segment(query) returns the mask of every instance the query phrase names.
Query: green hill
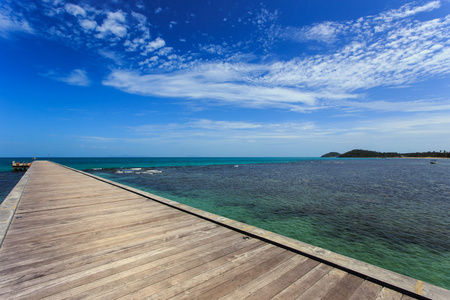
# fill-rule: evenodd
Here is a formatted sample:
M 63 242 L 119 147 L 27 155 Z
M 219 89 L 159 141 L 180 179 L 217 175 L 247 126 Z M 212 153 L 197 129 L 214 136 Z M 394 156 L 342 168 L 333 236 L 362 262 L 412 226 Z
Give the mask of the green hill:
M 337 152 L 330 152 L 328 153 L 321 156 L 322 157 L 324 158 L 329 157 L 339 157 L 341 154 Z
M 358 149 L 357 149 L 346 152 L 338 157 L 354 157 L 352 158 L 364 157 L 373 158 L 373 157 L 377 158 L 392 157 L 400 157 L 402 156 L 398 153 L 394 152 L 381 152 Z
M 408 157 L 415 157 L 419 158 L 421 157 L 444 158 L 450 158 L 450 152 L 444 150 L 439 152 L 433 151 L 424 152 L 408 153 L 402 153 L 402 154 L 395 152 L 381 152 L 366 150 L 359 149 L 355 149 L 342 154 L 337 153 L 339 152 L 330 152 L 321 156 L 322 157 L 330 157 L 353 158 L 385 158 Z

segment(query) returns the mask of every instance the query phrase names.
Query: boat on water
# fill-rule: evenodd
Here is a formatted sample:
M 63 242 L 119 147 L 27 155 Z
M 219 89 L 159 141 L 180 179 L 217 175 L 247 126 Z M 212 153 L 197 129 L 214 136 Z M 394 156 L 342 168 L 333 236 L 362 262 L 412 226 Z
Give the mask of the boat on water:
M 431 160 L 430 163 L 431 164 L 437 164 L 439 163 L 435 160 Z
M 25 162 L 21 162 L 23 163 L 12 161 L 12 167 L 13 171 L 26 171 L 31 165 L 31 163 Z

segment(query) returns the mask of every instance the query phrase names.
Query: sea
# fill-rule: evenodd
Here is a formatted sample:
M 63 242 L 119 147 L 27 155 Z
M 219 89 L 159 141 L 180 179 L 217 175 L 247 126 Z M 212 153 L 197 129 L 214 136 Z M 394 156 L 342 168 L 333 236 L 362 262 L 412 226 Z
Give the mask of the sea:
M 411 159 L 405 158 L 383 159 L 323 158 L 134 158 L 50 158 L 49 160 L 78 169 L 207 211 L 274 232 L 409 276 L 446 288 L 450 290 L 450 160 L 439 159 L 437 164 L 430 164 L 430 159 Z M 24 173 L 11 171 L 11 161 L 31 161 L 24 158 L 0 158 L 0 202 L 4 199 Z

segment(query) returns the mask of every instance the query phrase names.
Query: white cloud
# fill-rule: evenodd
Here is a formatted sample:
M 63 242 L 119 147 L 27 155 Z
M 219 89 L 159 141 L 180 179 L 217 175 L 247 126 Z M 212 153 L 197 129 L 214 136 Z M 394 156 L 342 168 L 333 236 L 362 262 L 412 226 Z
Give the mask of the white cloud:
M 450 99 L 439 99 L 435 100 L 425 100 L 403 101 L 391 102 L 393 101 L 373 101 L 367 102 L 347 101 L 341 101 L 335 106 L 340 106 L 342 109 L 352 111 L 362 111 L 364 110 L 378 112 L 403 112 L 407 113 L 420 112 L 435 112 L 450 111 Z
M 336 38 L 341 31 L 344 25 L 336 22 L 331 22 L 327 21 L 327 22 L 311 25 L 313 26 L 307 26 L 300 29 L 291 27 L 286 28 L 281 34 L 282 39 L 283 38 L 301 42 L 311 40 L 315 40 L 326 43 L 331 43 L 335 42 Z
M 400 150 L 403 146 L 401 144 L 402 139 L 410 139 L 410 137 L 414 137 L 418 139 L 417 147 L 428 146 L 427 141 L 431 140 L 434 144 L 438 141 L 442 141 L 442 137 L 450 135 L 450 120 L 448 114 L 438 113 L 428 114 L 430 113 L 419 113 L 415 114 L 410 114 L 402 116 L 375 118 L 350 124 L 346 122 L 340 126 L 344 135 L 357 135 L 361 138 L 361 142 L 365 143 L 370 140 L 382 142 L 383 138 L 388 139 L 392 139 L 394 143 L 399 144 L 393 147 Z
M 125 23 L 126 18 L 125 14 L 121 10 L 114 12 L 108 12 L 107 17 L 103 22 L 102 26 L 98 26 L 96 30 L 99 32 L 96 36 L 99 38 L 104 38 L 110 35 L 112 35 L 116 37 L 121 38 L 125 37 L 127 33 L 127 26 Z
M 190 127 L 202 129 L 219 130 L 233 130 L 250 129 L 261 128 L 263 125 L 259 123 L 249 122 L 224 121 L 217 121 L 206 119 L 199 119 L 201 120 L 197 120 L 190 122 L 189 122 L 188 126 Z
M 221 55 L 221 56 L 229 52 L 229 49 L 220 45 L 210 44 L 208 45 L 204 45 L 200 47 L 200 50 L 212 54 Z
M 338 41 L 338 38 L 347 39 L 355 41 L 367 40 L 373 37 L 375 33 L 384 32 L 391 30 L 397 30 L 401 28 L 407 28 L 412 21 L 403 19 L 410 17 L 422 12 L 432 11 L 440 7 L 440 1 L 433 1 L 419 7 L 413 3 L 407 3 L 400 8 L 387 11 L 375 16 L 362 17 L 357 20 L 352 21 L 334 22 L 326 21 L 322 23 L 317 23 L 310 26 L 306 26 L 301 28 L 289 27 L 282 30 L 280 36 L 281 38 L 300 42 L 304 42 L 312 40 L 316 40 L 320 42 L 331 43 Z
M 139 24 L 147 24 L 148 20 L 147 21 L 147 17 L 140 13 L 135 13 L 137 12 L 132 11 L 131 15 L 137 20 L 138 20 Z
M 208 63 L 201 60 L 185 63 L 186 57 L 172 55 L 176 64 L 160 59 L 147 59 L 140 64 L 155 68 L 158 67 L 166 71 L 160 74 L 144 74 L 132 71 L 115 70 L 104 82 L 105 85 L 114 86 L 126 92 L 152 96 L 197 99 L 232 105 L 259 108 L 274 107 L 302 112 L 332 107 L 359 109 L 375 109 L 383 105 L 383 101 L 375 102 L 371 105 L 349 100 L 360 96 L 358 91 L 383 86 L 392 86 L 412 84 L 437 75 L 441 76 L 450 74 L 450 31 L 446 30 L 450 27 L 450 17 L 438 18 L 426 21 L 419 21 L 408 18 L 420 12 L 429 11 L 437 8 L 439 3 L 435 1 L 421 6 L 407 4 L 397 10 L 393 10 L 376 16 L 361 18 L 355 21 L 318 23 L 300 30 L 301 36 L 297 39 L 314 39 L 324 42 L 329 42 L 339 38 L 341 47 L 330 47 L 327 53 L 271 63 L 243 63 L 241 58 L 226 64 L 212 61 Z M 173 48 L 165 47 L 164 39 L 158 38 L 146 45 L 145 55 L 158 49 L 157 55 L 168 57 Z M 215 55 L 223 56 L 225 51 L 223 47 L 212 44 L 199 49 Z M 273 15 L 268 13 L 259 15 L 258 19 L 261 24 L 273 19 Z M 385 102 L 384 110 L 393 110 L 400 109 L 399 105 Z M 426 109 L 422 103 L 412 102 L 421 112 Z M 386 17 L 391 21 L 388 25 L 385 21 Z
M 179 23 L 175 21 L 171 21 L 169 24 L 169 28 L 171 28 L 171 29 L 176 25 Z
M 69 3 L 65 5 L 65 9 L 68 13 L 73 15 L 74 16 L 80 16 L 84 17 L 86 16 L 86 12 L 83 8 L 79 6 L 74 4 Z
M 349 94 L 335 92 L 335 93 L 294 89 L 285 87 L 269 86 L 258 84 L 253 84 L 249 81 L 244 81 L 246 76 L 252 76 L 252 73 L 259 73 L 260 71 L 257 66 L 245 65 L 215 64 L 198 65 L 196 69 L 175 72 L 168 74 L 156 74 L 142 75 L 136 72 L 119 70 L 113 71 L 107 79 L 103 81 L 104 85 L 115 87 L 126 92 L 150 96 L 171 97 L 178 97 L 190 99 L 199 99 L 232 105 L 258 108 L 277 107 L 299 111 L 316 109 L 317 101 L 324 98 L 329 99 L 342 99 L 356 97 Z
M 0 8 L 0 37 L 7 38 L 9 37 L 11 33 L 18 32 L 33 33 L 33 30 L 28 22 L 22 16 L 14 14 L 9 10 L 4 9 Z
M 440 1 L 432 1 L 424 4 L 410 3 L 374 16 L 365 16 L 358 19 L 339 22 L 326 21 L 301 28 L 282 28 L 277 24 L 278 12 L 271 12 L 262 6 L 260 10 L 250 12 L 240 23 L 232 22 L 232 15 L 228 20 L 235 26 L 245 23 L 258 31 L 244 41 L 220 40 L 211 35 L 199 36 L 199 41 L 192 49 L 183 50 L 192 43 L 184 43 L 183 49 L 175 48 L 177 44 L 157 30 L 158 26 L 152 26 L 144 12 L 138 13 L 125 6 L 123 10 L 111 11 L 105 8 L 97 9 L 86 4 L 81 6 L 61 1 L 47 6 L 52 8 L 56 25 L 41 30 L 41 35 L 47 35 L 54 39 L 65 39 L 70 43 L 82 45 L 112 60 L 108 66 L 113 71 L 104 81 L 105 85 L 116 87 L 126 92 L 159 97 L 185 98 L 190 101 L 199 100 L 209 103 L 259 108 L 275 108 L 304 112 L 331 107 L 346 110 L 404 111 L 400 104 L 387 101 L 364 102 L 360 99 L 368 89 L 379 87 L 391 87 L 407 85 L 450 74 L 450 16 L 429 18 L 428 12 L 439 9 Z M 307 47 L 315 40 L 320 51 L 308 49 L 304 52 L 303 44 L 299 46 L 299 53 L 290 58 L 281 59 L 265 52 L 270 45 L 287 38 L 295 42 L 308 42 Z M 31 27 L 19 13 L 14 14 L 3 9 L 0 13 L 0 35 L 4 36 L 13 31 L 31 31 Z M 410 100 L 408 107 L 420 111 L 433 111 L 446 108 L 448 102 L 438 104 Z M 79 23 L 68 23 L 58 8 L 77 17 Z M 82 77 L 84 71 L 79 70 L 72 75 L 74 83 L 82 84 L 83 80 L 74 80 Z M 174 40 L 187 41 L 183 36 L 174 36 Z M 152 39 L 150 30 L 157 32 L 157 37 Z M 54 75 L 55 78 L 65 78 L 68 83 L 70 77 Z M 161 13 L 163 9 L 159 8 L 154 13 Z M 185 24 L 178 19 L 173 23 Z M 415 18 L 420 13 L 423 18 Z
M 83 19 L 79 21 L 79 22 L 82 28 L 88 31 L 90 30 L 94 30 L 97 26 L 97 25 L 96 21 L 93 20 Z
M 302 151 L 309 148 L 308 155 L 313 156 L 321 155 L 332 150 L 342 152 L 364 145 L 368 148 L 380 151 L 395 151 L 399 152 L 418 151 L 425 151 L 442 147 L 442 136 L 450 135 L 450 120 L 447 114 L 416 114 L 402 117 L 387 117 L 359 120 L 355 119 L 329 122 L 255 122 L 200 119 L 194 119 L 183 122 L 150 124 L 123 128 L 132 134 L 127 138 L 117 139 L 106 137 L 95 136 L 79 137 L 84 141 L 94 143 L 112 142 L 129 144 L 133 143 L 150 146 L 156 144 L 163 145 L 164 152 L 160 155 L 167 155 L 167 149 L 183 149 L 181 155 L 188 153 L 208 155 L 208 151 L 213 150 L 216 155 L 232 155 L 239 156 L 257 155 L 268 156 L 273 155 L 273 148 L 278 155 L 293 156 L 306 155 Z M 174 156 L 180 155 L 180 152 L 173 152 Z M 166 147 L 170 145 L 177 145 L 177 147 Z M 416 144 L 411 139 L 418 140 Z
M 63 74 L 53 71 L 48 72 L 40 75 L 58 81 L 64 82 L 70 85 L 81 86 L 87 86 L 91 85 L 91 82 L 88 77 L 86 71 L 80 69 L 76 69 L 67 74 Z
M 309 136 L 326 134 L 326 131 L 320 131 L 314 123 L 309 122 L 297 123 L 293 122 L 277 123 L 250 122 L 201 119 L 195 119 L 184 123 L 157 124 L 128 127 L 128 129 L 137 135 L 150 136 L 163 136 L 170 139 L 175 138 L 193 137 L 199 139 L 206 140 L 211 139 L 215 140 L 220 139 L 250 140 L 273 139 L 277 140 L 282 139 L 299 139 Z
M 91 83 L 85 71 L 78 69 L 74 69 L 67 77 L 63 78 L 62 77 L 62 81 L 67 83 L 71 85 L 83 86 L 87 86 L 91 85 Z
M 136 7 L 142 10 L 146 9 L 145 8 L 145 6 L 143 2 L 141 1 L 140 1 L 136 3 Z
M 145 47 L 145 49 L 142 53 L 142 55 L 146 55 L 150 52 L 152 52 L 156 50 L 165 46 L 166 44 L 164 40 L 162 38 L 158 37 L 153 41 L 149 42 Z
M 121 139 L 115 138 L 102 137 L 94 136 L 76 136 L 79 140 L 89 142 L 106 142 L 110 143 L 111 142 L 115 142 L 122 141 Z
M 394 22 L 390 27 L 374 35 L 369 25 L 369 29 L 360 31 L 357 36 L 353 36 L 353 41 L 327 54 L 312 56 L 302 59 L 296 58 L 286 62 L 280 62 L 273 65 L 270 73 L 260 79 L 275 84 L 301 86 L 318 87 L 330 89 L 341 89 L 349 92 L 358 89 L 366 89 L 379 86 L 402 85 L 416 82 L 435 75 L 445 75 L 450 73 L 450 59 L 448 47 L 450 38 L 450 16 L 445 18 L 421 22 L 415 21 L 409 21 L 405 24 L 398 24 Z M 353 33 L 347 32 L 346 34 L 351 37 Z
M 394 21 L 392 20 L 399 19 L 409 17 L 414 15 L 418 13 L 430 11 L 434 10 L 440 7 L 440 1 L 433 1 L 425 4 L 421 6 L 417 6 L 413 3 L 408 3 L 404 5 L 398 9 L 394 9 L 384 13 L 382 13 L 374 20 L 381 20 L 387 22 Z

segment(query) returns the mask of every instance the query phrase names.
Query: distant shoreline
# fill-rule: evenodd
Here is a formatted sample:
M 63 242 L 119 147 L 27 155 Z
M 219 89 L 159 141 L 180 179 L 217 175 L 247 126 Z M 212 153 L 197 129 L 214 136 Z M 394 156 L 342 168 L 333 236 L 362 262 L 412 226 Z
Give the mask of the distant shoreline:
M 409 153 L 387 152 L 381 152 L 368 150 L 358 149 L 353 150 L 349 151 L 342 154 L 337 152 L 330 152 L 321 156 L 321 157 L 330 158 L 334 157 L 335 158 L 418 158 L 431 159 L 446 158 L 450 158 L 450 152 L 440 150 L 440 152 L 434 151 L 421 152 Z
M 449 157 L 419 157 L 407 156 L 403 156 L 401 157 L 397 157 L 400 158 L 408 158 L 423 159 L 450 159 Z

